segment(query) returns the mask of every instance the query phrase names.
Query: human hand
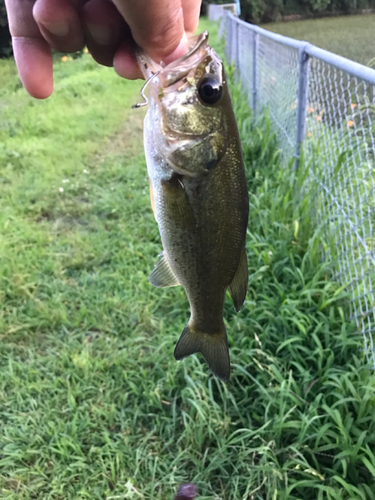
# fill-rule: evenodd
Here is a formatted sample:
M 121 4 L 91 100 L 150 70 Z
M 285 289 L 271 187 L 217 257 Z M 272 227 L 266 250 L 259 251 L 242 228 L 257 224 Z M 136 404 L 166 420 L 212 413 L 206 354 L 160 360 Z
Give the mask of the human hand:
M 62 52 L 74 52 L 80 50 L 86 45 L 95 60 L 101 64 L 114 67 L 117 73 L 124 78 L 133 79 L 142 77 L 134 55 L 135 42 L 157 62 L 164 61 L 169 62 L 183 55 L 187 50 L 186 35 L 194 32 L 198 24 L 201 0 L 112 0 L 34 0 L 5 0 L 13 43 L 14 55 L 20 77 L 25 89 L 34 97 L 43 99 L 51 95 L 53 88 L 52 48 Z

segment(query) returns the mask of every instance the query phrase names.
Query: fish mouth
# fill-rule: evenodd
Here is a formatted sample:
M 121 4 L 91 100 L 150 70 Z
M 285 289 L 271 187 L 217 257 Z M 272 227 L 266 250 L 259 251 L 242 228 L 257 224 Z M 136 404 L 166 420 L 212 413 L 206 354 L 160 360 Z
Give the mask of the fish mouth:
M 162 62 L 159 64 L 154 61 L 146 54 L 139 49 L 136 53 L 138 63 L 146 81 L 143 91 L 147 85 L 150 89 L 150 95 L 154 100 L 159 101 L 166 91 L 180 90 L 180 85 L 184 86 L 188 82 L 194 80 L 197 68 L 206 58 L 208 66 L 210 62 L 216 66 L 215 61 L 217 57 L 213 50 L 209 47 L 208 42 L 209 34 L 205 30 L 202 34 L 190 37 L 188 38 L 189 48 L 188 52 L 176 60 L 166 65 Z
M 205 30 L 202 34 L 195 36 L 189 37 L 188 41 L 189 43 L 189 49 L 187 53 L 176 60 L 167 65 L 163 62 L 157 63 L 141 50 L 140 48 L 136 50 L 136 58 L 145 79 L 148 80 L 157 73 L 167 73 L 167 77 L 165 79 L 165 87 L 168 87 L 188 74 L 191 69 L 192 61 L 189 60 L 203 48 L 206 49 L 208 45 L 208 32 Z M 189 66 L 185 66 L 188 62 Z
M 202 60 L 202 56 L 206 56 L 206 50 L 208 46 L 208 32 L 204 31 L 202 34 L 190 38 L 189 43 L 189 51 L 184 55 L 164 68 L 161 72 L 161 81 L 163 88 L 167 88 L 186 77 L 191 71 L 193 67 Z

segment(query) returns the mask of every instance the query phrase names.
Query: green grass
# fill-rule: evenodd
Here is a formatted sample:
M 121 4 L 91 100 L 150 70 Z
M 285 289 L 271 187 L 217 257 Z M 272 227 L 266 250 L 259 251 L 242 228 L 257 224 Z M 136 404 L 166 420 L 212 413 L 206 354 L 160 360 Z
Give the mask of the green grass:
M 290 37 L 307 41 L 322 48 L 330 51 L 365 65 L 375 57 L 375 46 L 373 42 L 373 36 L 375 29 L 375 15 L 366 14 L 368 15 L 348 16 L 280 23 L 274 23 L 266 24 L 262 27 L 269 30 Z
M 119 80 L 110 69 L 97 67 L 88 56 L 56 65 L 56 91 L 50 100 L 38 103 L 25 95 L 10 63 L 1 61 L 1 91 L 0 170 L 1 191 L 0 292 L 0 498 L 8 500 L 169 499 L 182 482 L 196 482 L 202 499 L 375 499 L 375 377 L 364 361 L 362 337 L 343 319 L 348 300 L 338 285 L 330 281 L 328 265 L 319 262 L 320 236 L 311 225 L 309 197 L 296 198 L 304 171 L 297 179 L 279 163 L 277 146 L 267 116 L 259 117 L 251 131 L 251 117 L 236 86 L 232 91 L 242 136 L 250 194 L 250 215 L 247 243 L 250 277 L 248 299 L 238 315 L 228 299 L 225 310 L 232 360 L 232 377 L 227 386 L 211 375 L 199 355 L 177 363 L 173 357 L 174 346 L 190 313 L 183 289 L 154 289 L 146 280 L 162 246 L 149 204 L 146 169 L 142 149 L 142 111 L 129 109 L 138 100 L 140 84 Z M 203 21 L 201 27 L 209 27 L 214 34 L 217 28 Z

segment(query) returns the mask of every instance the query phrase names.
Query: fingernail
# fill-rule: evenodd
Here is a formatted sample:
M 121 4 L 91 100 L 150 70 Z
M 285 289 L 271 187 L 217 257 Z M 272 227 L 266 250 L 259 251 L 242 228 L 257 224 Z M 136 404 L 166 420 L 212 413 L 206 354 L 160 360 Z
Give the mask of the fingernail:
M 111 40 L 111 32 L 109 28 L 105 26 L 101 25 L 93 24 L 87 24 L 87 29 L 88 29 L 91 36 L 95 42 L 99 45 L 109 45 Z
M 66 36 L 69 32 L 69 24 L 65 21 L 60 21 L 56 22 L 46 22 L 42 23 L 46 30 L 50 32 L 53 35 L 63 37 L 61 36 Z

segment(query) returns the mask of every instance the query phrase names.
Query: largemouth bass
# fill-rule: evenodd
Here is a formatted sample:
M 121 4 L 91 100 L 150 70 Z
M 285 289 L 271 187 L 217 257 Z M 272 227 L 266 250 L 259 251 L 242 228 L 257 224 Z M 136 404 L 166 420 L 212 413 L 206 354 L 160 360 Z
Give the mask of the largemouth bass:
M 190 305 L 191 316 L 175 348 L 174 355 L 178 361 L 196 352 L 202 353 L 212 371 L 223 381 L 228 381 L 230 374 L 230 364 L 227 335 L 223 320 L 223 310 L 226 291 L 229 287 L 236 311 L 242 307 L 247 291 L 248 273 L 245 249 L 245 240 L 248 218 L 249 202 L 239 135 L 228 88 L 227 79 L 221 60 L 208 44 L 208 34 L 206 32 L 190 40 L 190 51 L 183 57 L 164 67 L 156 64 L 143 54 L 138 56 L 138 61 L 150 88 L 150 103 L 144 125 L 144 140 L 146 160 L 150 182 L 151 202 L 159 229 L 164 250 L 149 277 L 150 283 L 157 287 L 184 286 Z

